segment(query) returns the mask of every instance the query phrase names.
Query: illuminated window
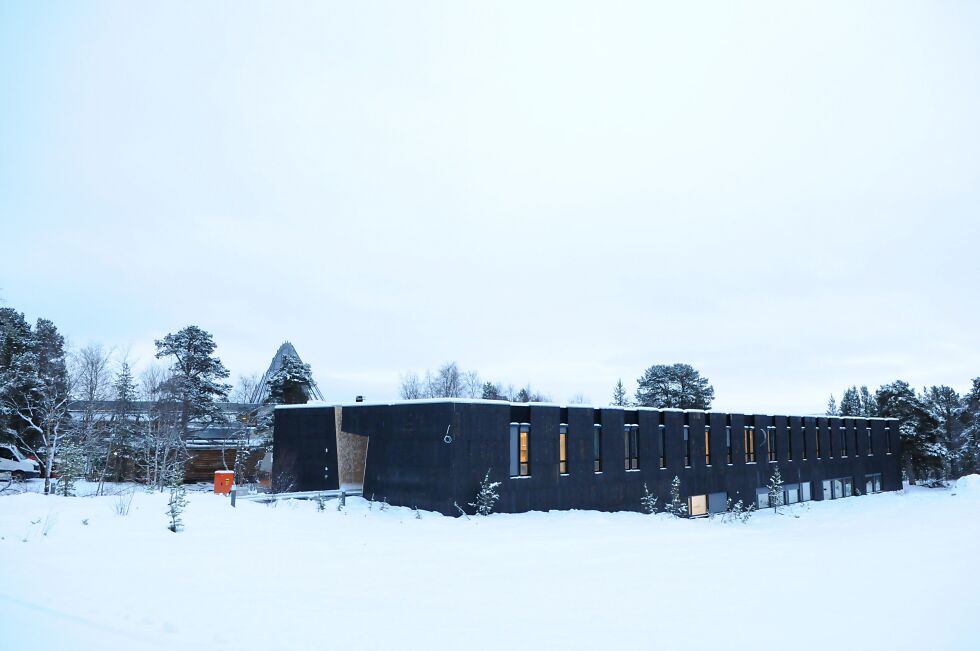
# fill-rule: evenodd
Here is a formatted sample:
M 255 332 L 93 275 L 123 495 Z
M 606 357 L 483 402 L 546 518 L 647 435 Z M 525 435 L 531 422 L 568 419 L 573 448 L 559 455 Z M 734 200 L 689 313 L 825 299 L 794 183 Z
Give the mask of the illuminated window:
M 660 445 L 660 468 L 667 468 L 666 459 L 666 429 L 664 425 L 659 425 Z
M 711 465 L 710 446 L 710 426 L 705 426 L 704 437 L 705 461 L 705 465 L 710 466 Z
M 690 467 L 691 463 L 691 446 L 689 434 L 689 426 L 685 425 L 683 429 L 684 451 L 684 463 L 685 467 Z
M 602 432 L 602 426 L 599 424 L 594 424 L 594 472 L 598 473 L 602 471 L 602 458 L 601 454 Z
M 769 462 L 773 462 L 777 461 L 776 436 L 776 428 L 771 426 L 766 429 L 766 437 L 768 457 Z
M 787 426 L 786 431 L 787 443 L 788 441 L 787 449 L 788 461 L 793 461 L 793 437 L 792 430 L 791 426 Z
M 743 433 L 745 452 L 745 459 L 746 463 L 756 463 L 755 438 L 754 426 L 746 426 Z
M 873 451 L 872 427 L 866 427 L 867 451 L 867 456 L 873 456 L 874 452 Z
M 726 426 L 726 455 L 728 465 L 733 465 L 733 451 L 731 431 L 731 426 Z
M 695 517 L 707 515 L 708 511 L 708 504 L 707 495 L 693 495 L 688 498 L 688 513 L 690 517 Z
M 839 429 L 841 448 L 841 457 L 848 457 L 848 443 L 846 433 L 846 428 L 842 425 Z
M 567 474 L 568 471 L 567 466 L 567 437 L 568 425 L 564 423 L 560 424 L 559 445 L 559 469 L 561 474 Z
M 530 476 L 530 454 L 529 439 L 530 425 L 527 423 L 510 423 L 510 473 L 512 477 L 519 477 Z
M 626 424 L 624 428 L 625 458 L 625 470 L 639 470 L 638 425 L 634 424 Z

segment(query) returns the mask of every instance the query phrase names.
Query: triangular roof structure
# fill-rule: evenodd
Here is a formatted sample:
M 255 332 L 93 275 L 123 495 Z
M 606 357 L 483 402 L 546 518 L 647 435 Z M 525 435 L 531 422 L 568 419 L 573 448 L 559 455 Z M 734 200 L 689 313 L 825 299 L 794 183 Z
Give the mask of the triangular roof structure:
M 286 356 L 292 356 L 302 361 L 295 348 L 290 342 L 286 341 L 279 348 L 274 356 L 268 369 L 262 377 L 260 383 L 261 391 L 258 402 L 263 403 L 269 396 L 267 382 L 281 367 Z M 312 381 L 310 388 L 310 400 L 314 400 L 323 401 L 323 397 L 315 381 Z

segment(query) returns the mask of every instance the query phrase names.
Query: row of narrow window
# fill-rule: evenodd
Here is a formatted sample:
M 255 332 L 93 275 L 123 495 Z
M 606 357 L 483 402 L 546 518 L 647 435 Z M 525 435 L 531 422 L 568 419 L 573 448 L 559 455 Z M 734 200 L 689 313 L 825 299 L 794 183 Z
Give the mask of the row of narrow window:
M 724 492 L 688 496 L 688 512 L 691 518 L 725 511 L 727 507 L 728 495 Z M 829 500 L 849 497 L 854 494 L 854 480 L 850 477 L 822 480 L 823 500 Z M 812 500 L 811 482 L 783 484 L 782 500 L 778 505 L 789 505 Z M 759 487 L 756 492 L 756 506 L 761 509 L 775 506 L 768 487 Z M 865 489 L 866 495 L 881 492 L 881 473 L 865 475 Z
M 526 423 L 511 423 L 511 477 L 530 476 L 530 425 Z M 625 471 L 640 470 L 639 429 L 638 424 L 625 424 L 624 429 Z M 755 426 L 744 426 L 743 431 L 743 443 L 745 463 L 756 463 Z M 559 428 L 559 473 L 568 474 L 567 447 L 568 425 L 563 423 Z M 602 449 L 602 426 L 595 423 L 593 438 L 594 472 L 599 473 L 603 471 Z M 766 428 L 766 442 L 768 462 L 776 462 L 778 458 L 776 428 L 771 426 Z M 686 424 L 683 428 L 684 465 L 690 468 L 692 459 L 690 428 Z M 660 450 L 660 468 L 667 468 L 666 449 L 666 427 L 659 424 Z M 704 465 L 711 466 L 711 455 L 710 426 L 704 426 Z M 734 462 L 731 426 L 726 426 L 726 463 L 731 466 Z M 845 427 L 839 427 L 839 449 L 841 457 L 848 457 L 848 439 Z M 868 457 L 874 454 L 871 427 L 866 429 L 866 448 Z M 793 461 L 793 429 L 787 426 L 787 438 L 790 443 L 787 453 L 789 461 Z M 891 428 L 885 427 L 886 454 L 891 454 Z M 822 458 L 820 428 L 818 427 L 816 442 L 816 458 Z M 804 435 L 802 442 L 802 460 L 808 460 L 807 440 Z M 831 438 L 830 459 L 834 456 L 833 436 Z M 858 434 L 855 429 L 855 447 Z

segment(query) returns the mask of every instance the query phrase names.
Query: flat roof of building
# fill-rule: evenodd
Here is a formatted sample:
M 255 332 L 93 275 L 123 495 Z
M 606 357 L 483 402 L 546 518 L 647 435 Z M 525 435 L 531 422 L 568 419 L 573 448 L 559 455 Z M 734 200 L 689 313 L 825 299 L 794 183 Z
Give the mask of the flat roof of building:
M 333 403 L 314 401 L 305 404 L 277 405 L 275 410 L 288 409 L 370 407 L 395 406 L 423 404 L 469 404 L 502 405 L 521 407 L 538 406 L 577 409 L 608 409 L 628 411 L 644 411 L 694 413 L 718 413 L 760 416 L 781 416 L 807 418 L 831 417 L 840 419 L 857 418 L 865 420 L 898 420 L 894 418 L 859 416 L 828 416 L 824 414 L 775 414 L 754 412 L 754 413 L 715 410 L 664 408 L 633 406 L 577 404 L 565 404 L 549 402 L 515 402 L 499 400 L 460 398 L 427 398 L 423 399 L 366 402 Z

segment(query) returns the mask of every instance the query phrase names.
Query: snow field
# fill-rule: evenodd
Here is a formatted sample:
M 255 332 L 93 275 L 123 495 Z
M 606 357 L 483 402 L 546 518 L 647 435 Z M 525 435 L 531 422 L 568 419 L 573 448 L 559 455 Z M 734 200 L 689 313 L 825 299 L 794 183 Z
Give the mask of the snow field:
M 972 476 L 950 490 L 920 489 L 807 504 L 757 514 L 747 525 L 627 513 L 557 512 L 456 519 L 394 506 L 385 510 L 354 497 L 342 513 L 332 500 L 321 513 L 312 501 L 289 500 L 270 505 L 240 501 L 233 510 L 225 497 L 192 491 L 181 534 L 166 529 L 166 494 L 135 492 L 129 516 L 115 514 L 116 496 L 67 498 L 29 494 L 0 496 L 0 555 L 4 579 L 0 587 L 0 648 L 144 649 L 373 648 L 438 649 L 608 648 L 611 643 L 643 648 L 806 649 L 980 649 L 980 554 L 980 477 Z

